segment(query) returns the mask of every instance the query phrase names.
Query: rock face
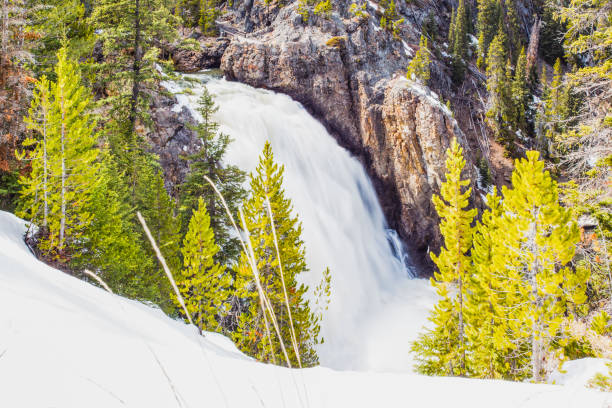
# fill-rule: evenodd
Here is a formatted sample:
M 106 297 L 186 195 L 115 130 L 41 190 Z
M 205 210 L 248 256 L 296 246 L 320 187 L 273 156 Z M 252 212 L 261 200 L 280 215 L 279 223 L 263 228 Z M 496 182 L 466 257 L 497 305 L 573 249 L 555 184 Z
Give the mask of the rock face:
M 177 45 L 172 46 L 168 51 L 171 56 L 176 69 L 183 72 L 195 72 L 211 68 L 216 68 L 220 66 L 222 56 L 230 42 L 227 38 L 209 38 L 201 37 L 196 41 L 200 44 L 200 48 L 186 47 L 181 47 Z
M 287 94 L 304 105 L 313 115 L 322 121 L 339 142 L 361 160 L 372 178 L 384 211 L 391 226 L 399 232 L 401 237 L 426 259 L 425 252 L 429 249 L 437 249 L 441 242 L 437 227 L 438 219 L 431 203 L 431 195 L 438 191 L 444 172 L 445 151 L 454 136 L 464 147 L 470 162 L 469 144 L 455 120 L 436 94 L 404 78 L 404 73 L 418 43 L 420 28 L 410 24 L 404 25 L 401 37 L 410 41 L 398 40 L 389 32 L 380 28 L 375 18 L 357 19 L 350 14 L 335 13 L 330 20 L 312 16 L 308 24 L 303 24 L 292 3 L 270 14 L 255 4 L 249 16 L 255 31 L 250 34 L 233 37 L 221 60 L 221 68 L 229 80 L 236 80 L 257 87 L 266 88 Z M 431 84 L 437 89 L 450 90 L 450 79 L 443 65 L 433 62 Z M 408 9 L 402 4 L 404 14 L 411 13 L 415 20 L 423 20 L 422 11 Z
M 152 120 L 155 128 L 145 137 L 149 142 L 152 152 L 158 155 L 163 169 L 167 188 L 172 196 L 176 197 L 178 192 L 175 188 L 182 183 L 189 170 L 189 162 L 183 157 L 197 152 L 201 144 L 196 132 L 189 128 L 189 124 L 196 124 L 192 114 L 185 108 L 177 112 L 172 109 L 177 102 L 175 98 L 160 93 L 153 95 L 151 106 Z
M 431 202 L 432 195 L 438 191 L 445 171 L 445 151 L 455 136 L 463 146 L 468 160 L 466 169 L 474 181 L 472 147 L 475 142 L 463 134 L 457 122 L 441 101 L 453 98 L 450 76 L 445 64 L 434 61 L 431 66 L 430 87 L 441 95 L 404 78 L 406 68 L 416 50 L 425 13 L 435 9 L 436 20 L 448 15 L 453 6 L 451 0 L 436 1 L 425 7 L 398 3 L 398 11 L 411 18 L 402 27 L 398 38 L 378 24 L 381 10 L 374 2 L 367 2 L 369 18 L 357 18 L 349 11 L 349 0 L 335 0 L 332 18 L 326 19 L 311 14 L 306 25 L 297 11 L 297 1 L 281 7 L 270 7 L 258 2 L 247 2 L 237 10 L 229 10 L 220 28 L 230 36 L 215 40 L 200 38 L 201 50 L 173 48 L 170 52 L 177 68 L 182 71 L 189 72 L 220 66 L 227 79 L 287 94 L 301 103 L 326 126 L 332 135 L 361 161 L 371 177 L 390 226 L 398 231 L 423 266 L 431 266 L 426 252 L 439 249 L 441 239 L 437 226 L 439 220 Z M 158 98 L 153 109 L 157 130 L 150 137 L 166 171 L 170 186 L 182 180 L 187 170 L 186 162 L 180 158 L 198 147 L 197 136 L 183 124 L 193 121 L 188 111 L 171 112 L 172 100 Z
M 438 192 L 445 172 L 445 151 L 450 146 L 450 142 L 454 137 L 465 147 L 467 142 L 451 112 L 437 100 L 437 96 L 425 88 L 400 77 L 389 82 L 381 108 L 372 112 L 370 124 L 380 119 L 382 123 L 382 129 L 366 129 L 368 137 L 364 141 L 372 157 L 372 168 L 385 185 L 396 189 L 396 194 L 400 204 L 389 210 L 400 212 L 394 216 L 401 221 L 402 232 L 421 245 L 435 245 L 440 242 L 437 216 L 431 200 L 432 194 Z M 465 172 L 474 180 L 474 176 L 468 167 Z

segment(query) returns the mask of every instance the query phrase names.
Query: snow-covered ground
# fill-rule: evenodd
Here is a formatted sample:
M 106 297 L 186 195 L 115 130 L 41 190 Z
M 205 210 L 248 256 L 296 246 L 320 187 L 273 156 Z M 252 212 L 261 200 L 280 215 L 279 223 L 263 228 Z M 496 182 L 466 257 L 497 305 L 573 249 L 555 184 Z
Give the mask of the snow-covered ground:
M 208 333 L 202 338 L 194 328 L 168 318 L 159 310 L 113 295 L 43 264 L 32 256 L 22 240 L 26 224 L 11 214 L 0 212 L 0 407 L 14 408 L 63 407 L 105 407 L 271 407 L 494 407 L 612 407 L 612 396 L 574 385 L 541 385 L 448 378 L 432 378 L 406 373 L 387 373 L 336 371 L 322 367 L 300 370 L 291 370 L 258 363 L 239 353 L 229 340 L 220 335 Z M 414 322 L 415 330 L 423 322 Z M 383 348 L 386 339 L 379 339 Z

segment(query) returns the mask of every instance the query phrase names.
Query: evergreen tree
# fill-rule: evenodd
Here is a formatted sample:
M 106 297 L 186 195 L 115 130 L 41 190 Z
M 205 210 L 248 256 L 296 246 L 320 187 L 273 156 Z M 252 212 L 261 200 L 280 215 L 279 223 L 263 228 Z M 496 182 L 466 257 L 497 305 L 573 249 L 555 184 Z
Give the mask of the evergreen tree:
M 430 77 L 430 69 L 431 59 L 430 52 L 428 48 L 428 39 L 421 34 L 419 48 L 407 69 L 407 78 L 415 81 L 419 81 L 425 85 L 428 84 Z
M 450 375 L 468 375 L 468 368 L 466 359 L 467 343 L 465 305 L 468 286 L 467 279 L 470 273 L 470 263 L 468 253 L 472 243 L 472 229 L 471 224 L 476 214 L 476 209 L 467 209 L 471 193 L 470 180 L 462 180 L 461 174 L 465 164 L 461 148 L 454 138 L 447 152 L 446 167 L 446 180 L 440 188 L 440 196 L 434 195 L 433 202 L 440 219 L 440 231 L 444 239 L 444 244 L 438 256 L 432 254 L 432 259 L 437 267 L 431 282 L 440 298 L 429 318 L 435 326 L 423 335 L 413 344 L 412 350 L 417 353 L 417 370 L 423 374 Z
M 45 236 L 41 237 L 39 244 L 40 249 L 53 256 L 62 256 L 66 261 L 68 256 L 77 256 L 83 231 L 91 221 L 91 215 L 87 210 L 91 195 L 96 183 L 99 165 L 96 161 L 99 152 L 96 145 L 95 123 L 88 110 L 90 101 L 86 90 L 81 84 L 81 77 L 76 63 L 68 59 L 66 49 L 62 48 L 57 54 L 58 62 L 54 71 L 58 81 L 50 83 L 49 91 L 45 90 L 46 85 L 41 82 L 30 112 L 29 123 L 38 123 L 36 115 L 48 116 L 43 129 L 43 143 L 38 143 L 32 154 L 32 173 L 21 177 L 22 190 L 19 215 L 36 223 L 45 224 L 45 214 L 40 214 L 38 202 L 40 192 L 43 197 L 43 207 L 47 207 Z M 43 178 L 43 190 L 41 193 L 41 174 Z M 45 98 L 48 92 L 48 102 L 44 102 Z
M 154 65 L 160 51 L 159 45 L 174 39 L 176 35 L 175 28 L 177 21 L 160 0 L 152 0 L 145 2 L 141 0 L 100 0 L 95 3 L 90 20 L 92 25 L 97 31 L 103 46 L 104 60 L 98 67 L 98 79 L 108 96 L 107 101 L 112 108 L 111 117 L 120 124 L 119 129 L 128 136 L 134 137 L 137 121 L 147 121 L 146 97 L 152 88 L 158 75 Z
M 244 203 L 244 214 L 259 273 L 261 285 L 268 298 L 276 316 L 283 341 L 286 347 L 292 365 L 297 366 L 298 360 L 291 345 L 292 333 L 281 276 L 281 267 L 290 308 L 296 341 L 300 355 L 302 366 L 311 366 L 319 363 L 314 347 L 320 340 L 318 319 L 311 311 L 309 303 L 305 298 L 306 287 L 297 283 L 296 278 L 298 274 L 307 272 L 304 243 L 301 238 L 302 228 L 297 217 L 292 215 L 293 208 L 282 187 L 284 168 L 275 163 L 271 147 L 267 141 L 255 173 L 250 175 L 251 197 Z M 257 292 L 253 283 L 253 273 L 248 265 L 246 254 L 242 253 L 237 270 L 236 285 L 237 296 L 241 299 L 241 313 L 234 338 L 239 348 L 246 353 L 262 361 L 283 361 L 279 338 L 273 334 L 272 348 L 268 342 L 264 325 L 264 317 L 261 310 Z M 268 199 L 271 206 L 281 264 L 279 265 L 269 211 L 267 205 Z
M 180 237 L 181 223 L 179 218 L 176 214 L 176 207 L 174 202 L 165 188 L 164 181 L 161 170 L 148 165 L 142 175 L 142 182 L 138 187 L 136 194 L 136 200 L 137 208 L 141 209 L 142 214 L 145 219 L 152 234 L 164 256 L 169 266 L 173 270 L 178 270 L 180 266 Z
M 495 192 L 487 195 L 486 201 L 489 209 L 484 212 L 480 221 L 474 231 L 473 246 L 470 255 L 473 266 L 473 274 L 467 281 L 468 290 L 465 311 L 467 321 L 472 324 L 467 325 L 466 334 L 469 345 L 468 360 L 469 370 L 473 376 L 483 378 L 507 378 L 509 371 L 506 357 L 513 346 L 509 341 L 507 335 L 507 321 L 508 317 L 505 306 L 505 287 L 506 283 L 503 277 L 503 265 L 500 270 L 499 259 L 505 249 L 503 243 L 503 232 L 500 228 L 501 206 L 501 199 Z
M 487 116 L 490 125 L 497 139 L 505 143 L 508 148 L 512 148 L 512 142 L 514 137 L 511 131 L 511 124 L 510 119 L 512 112 L 512 103 L 510 97 L 510 85 L 508 76 L 506 54 L 502 37 L 498 35 L 494 38 L 489 49 L 487 60 L 487 88 L 489 95 Z
M 512 179 L 512 189 L 503 188 L 504 198 L 500 228 L 503 232 L 505 252 L 504 267 L 507 274 L 506 290 L 510 293 L 514 292 L 517 300 L 507 305 L 513 309 L 513 318 L 507 321 L 513 336 L 510 340 L 517 345 L 522 342 L 528 344 L 529 365 L 516 368 L 523 375 L 530 375 L 533 380 L 540 381 L 544 378 L 545 362 L 559 331 L 569 303 L 580 304 L 586 300 L 584 286 L 588 276 L 584 273 L 575 273 L 568 266 L 574 255 L 579 236 L 576 224 L 571 218 L 571 211 L 559 205 L 557 184 L 544 169 L 544 162 L 538 160 L 539 153 L 530 150 L 526 159 L 516 161 Z
M 435 15 L 431 9 L 427 16 L 423 22 L 422 29 L 422 34 L 434 43 L 436 41 L 438 34 L 438 25 L 435 18 Z M 450 34 L 448 38 L 451 38 Z
M 203 34 L 207 36 L 215 36 L 218 34 L 218 30 L 216 26 L 216 19 L 220 16 L 220 12 L 217 7 L 217 4 L 215 0 L 200 0 L 200 15 L 199 24 Z
M 33 94 L 29 114 L 24 120 L 28 128 L 36 132 L 42 139 L 27 138 L 21 145 L 27 147 L 36 144 L 36 148 L 30 153 L 28 158 L 32 163 L 29 178 L 34 183 L 29 186 L 34 190 L 27 194 L 33 194 L 41 198 L 29 203 L 31 214 L 40 214 L 40 208 L 42 205 L 42 221 L 39 225 L 46 231 L 49 212 L 49 194 L 50 190 L 49 171 L 50 164 L 48 150 L 48 133 L 51 126 L 50 119 L 50 114 L 52 106 L 50 84 L 45 75 L 36 84 Z
M 557 59 L 554 66 L 552 82 L 547 85 L 545 97 L 543 99 L 543 106 L 544 110 L 543 114 L 544 122 L 544 126 L 546 130 L 546 135 L 549 139 L 553 140 L 567 128 L 564 126 L 569 115 L 569 111 L 570 99 L 569 90 L 564 87 L 563 80 L 563 74 L 561 66 L 561 60 Z
M 229 290 L 231 282 L 231 277 L 224 267 L 215 262 L 214 258 L 220 248 L 215 242 L 214 232 L 211 227 L 210 218 L 206 210 L 204 201 L 201 197 L 198 202 L 198 207 L 191 218 L 181 251 L 183 255 L 183 267 L 177 280 L 177 284 L 193 321 L 201 330 L 210 331 L 221 331 L 221 316 L 224 312 L 224 308 L 229 298 Z
M 478 39 L 478 57 L 477 64 L 480 69 L 485 69 L 490 45 L 497 33 L 499 22 L 501 15 L 501 5 L 499 0 L 478 0 L 478 12 L 477 29 L 479 34 Z
M 44 73 L 54 80 L 53 66 L 57 63 L 56 54 L 60 48 L 65 47 L 69 58 L 80 62 L 80 67 L 86 80 L 90 65 L 89 60 L 84 57 L 91 54 L 94 43 L 93 27 L 87 22 L 85 5 L 79 0 L 30 0 L 31 13 L 30 24 L 30 30 L 36 31 L 39 38 L 36 42 L 33 51 L 36 59 L 36 63 L 33 68 L 38 73 Z
M 199 110 L 202 120 L 192 129 L 197 132 L 202 144 L 200 150 L 194 154 L 187 157 L 190 162 L 190 170 L 185 181 L 180 187 L 182 225 L 186 227 L 192 213 L 196 209 L 200 198 L 204 198 L 211 220 L 211 226 L 220 249 L 215 256 L 215 260 L 224 265 L 230 264 L 236 261 L 240 252 L 240 244 L 238 239 L 232 236 L 231 230 L 232 226 L 221 203 L 217 199 L 215 193 L 210 185 L 203 177 L 206 176 L 213 181 L 227 202 L 230 212 L 235 214 L 241 201 L 246 198 L 246 192 L 243 186 L 246 174 L 235 166 L 223 166 L 222 161 L 231 139 L 228 135 L 218 132 L 218 124 L 212 119 L 212 115 L 218 110 L 210 93 L 204 88 L 199 103 Z
M 506 3 L 506 16 L 508 28 L 509 40 L 509 47 L 513 58 L 517 58 L 519 54 L 519 50 L 523 49 L 523 37 L 521 28 L 519 18 L 517 7 L 516 0 L 508 0 Z
M 156 267 L 151 256 L 144 247 L 145 242 L 134 228 L 132 210 L 127 204 L 127 186 L 122 181 L 122 176 L 108 153 L 104 152 L 98 183 L 93 191 L 88 209 L 92 215 L 92 221 L 88 226 L 84 234 L 84 251 L 79 260 L 72 265 L 78 269 L 87 268 L 97 274 L 118 294 L 132 298 L 150 301 L 159 304 L 163 304 L 159 275 L 155 273 Z
M 590 243 L 580 254 L 581 267 L 591 271 L 593 278 L 591 282 L 593 290 L 589 300 L 591 308 L 599 307 L 600 295 L 604 289 L 609 294 L 609 274 L 612 255 L 612 219 L 610 215 L 610 175 L 612 171 L 612 156 L 610 152 L 610 141 L 612 137 L 612 118 L 610 113 L 612 108 L 612 59 L 612 21 L 610 17 L 610 3 L 605 0 L 588 1 L 584 0 L 573 0 L 568 2 L 556 3 L 555 18 L 559 18 L 564 27 L 556 31 L 565 33 L 564 44 L 559 54 L 552 54 L 553 59 L 565 53 L 568 59 L 578 62 L 563 78 L 563 88 L 573 91 L 572 97 L 577 101 L 570 104 L 569 117 L 565 119 L 563 133 L 556 138 L 555 149 L 560 170 L 565 178 L 572 180 L 563 187 L 565 203 L 573 207 L 577 215 L 587 215 L 597 220 L 598 226 L 589 239 Z M 559 36 L 551 35 L 551 39 L 558 41 Z M 560 49 L 556 46 L 549 49 Z
M 460 0 L 458 7 L 453 20 L 451 36 L 449 36 L 449 43 L 451 44 L 452 56 L 453 60 L 452 62 L 453 78 L 456 83 L 462 83 L 465 73 L 465 60 L 467 59 L 468 43 L 468 38 L 467 38 L 469 26 L 468 14 L 468 10 L 464 0 Z
M 517 128 L 526 134 L 527 128 L 527 112 L 529 108 L 529 92 L 526 54 L 524 48 L 522 48 L 517 61 L 511 87 L 512 93 L 512 98 L 514 106 L 514 122 Z

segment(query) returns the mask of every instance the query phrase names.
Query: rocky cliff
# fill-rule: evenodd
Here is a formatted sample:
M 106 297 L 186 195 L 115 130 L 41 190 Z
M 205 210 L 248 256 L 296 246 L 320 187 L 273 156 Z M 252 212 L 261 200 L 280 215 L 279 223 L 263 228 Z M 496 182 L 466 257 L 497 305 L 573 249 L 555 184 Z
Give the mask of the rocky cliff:
M 390 224 L 424 261 L 426 251 L 439 247 L 438 219 L 431 203 L 431 195 L 438 191 L 444 172 L 444 153 L 455 136 L 465 148 L 468 159 L 468 171 L 473 173 L 475 141 L 460 130 L 465 127 L 458 123 L 442 101 L 453 97 L 450 77 L 445 64 L 433 60 L 431 86 L 436 92 L 405 79 L 405 70 L 417 47 L 421 23 L 428 10 L 435 10 L 436 19 L 444 19 L 451 12 L 451 1 L 431 2 L 428 7 L 398 4 L 399 13 L 409 18 L 395 35 L 379 26 L 380 7 L 375 3 L 367 2 L 368 17 L 355 17 L 348 11 L 349 3 L 338 0 L 334 4 L 334 11 L 327 19 L 311 13 L 307 23 L 297 11 L 298 3 L 294 2 L 281 7 L 257 2 L 251 6 L 228 11 L 226 19 L 220 26 L 230 40 L 221 57 L 220 66 L 228 79 L 284 93 L 300 102 L 327 127 L 331 134 L 363 163 L 372 178 L 384 211 Z M 175 65 L 187 72 L 207 67 L 196 62 L 206 59 L 191 55 L 188 59 L 174 53 Z

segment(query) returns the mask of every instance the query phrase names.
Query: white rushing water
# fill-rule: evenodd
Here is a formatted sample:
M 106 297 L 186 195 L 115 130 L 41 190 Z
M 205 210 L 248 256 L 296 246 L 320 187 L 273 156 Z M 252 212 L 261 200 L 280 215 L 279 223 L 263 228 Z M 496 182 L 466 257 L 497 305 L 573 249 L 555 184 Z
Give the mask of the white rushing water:
M 388 228 L 372 185 L 362 165 L 335 141 L 318 121 L 311 117 L 301 105 L 284 95 L 201 74 L 185 76 L 188 80 L 163 82 L 166 88 L 176 94 L 179 103 L 173 109 L 179 110 L 186 106 L 199 118 L 195 110 L 203 85 L 212 93 L 219 109 L 214 118 L 220 125 L 221 131 L 233 137 L 225 161 L 249 172 L 254 171 L 266 140 L 271 142 L 276 161 L 285 166 L 284 188 L 302 222 L 309 271 L 298 278 L 312 288 L 320 281 L 322 272 L 328 265 L 332 275 L 331 303 L 324 317 L 322 332 L 326 342 L 318 347 L 321 365 L 342 369 L 406 370 L 410 365 L 409 341 L 414 338 L 431 303 L 432 295 L 426 281 L 411 279 L 414 274 L 408 258 L 396 233 Z

